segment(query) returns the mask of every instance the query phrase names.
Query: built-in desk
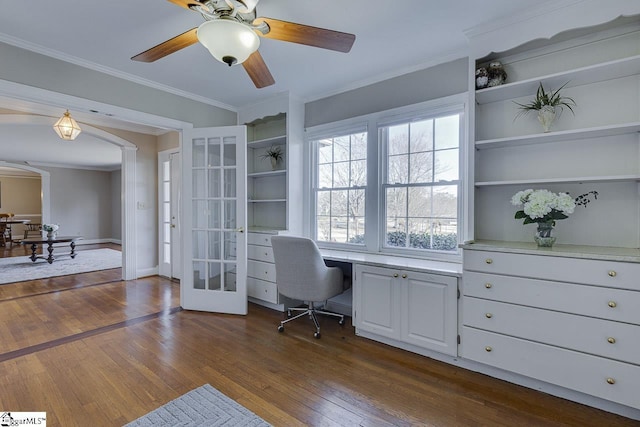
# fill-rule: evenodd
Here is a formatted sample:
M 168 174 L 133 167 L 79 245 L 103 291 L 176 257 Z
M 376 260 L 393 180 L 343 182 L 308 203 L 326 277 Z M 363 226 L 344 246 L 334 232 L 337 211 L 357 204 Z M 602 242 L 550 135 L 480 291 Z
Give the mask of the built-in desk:
M 462 264 L 377 254 L 320 249 L 327 264 L 340 266 L 348 274 L 352 274 L 352 316 L 357 335 L 375 340 L 424 355 L 430 355 L 433 351 L 451 356 L 457 356 L 458 280 L 462 274 Z M 346 298 L 342 297 L 338 303 L 344 304 Z
M 461 263 L 446 262 L 421 259 L 390 255 L 377 254 L 337 250 L 322 249 L 321 247 L 320 252 L 325 260 L 329 260 L 354 264 L 360 264 L 372 266 L 400 269 L 407 269 L 436 274 L 459 277 L 462 277 L 462 267 Z

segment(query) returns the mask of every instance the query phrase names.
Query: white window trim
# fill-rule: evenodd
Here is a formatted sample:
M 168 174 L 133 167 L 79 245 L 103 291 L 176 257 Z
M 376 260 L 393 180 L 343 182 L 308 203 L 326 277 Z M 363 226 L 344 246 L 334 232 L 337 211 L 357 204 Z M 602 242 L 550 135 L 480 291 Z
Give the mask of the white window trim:
M 336 244 L 329 242 L 317 242 L 320 248 L 372 253 L 381 253 L 405 257 L 455 262 L 461 262 L 461 251 L 452 252 L 446 251 L 421 250 L 415 254 L 409 249 L 394 250 L 390 248 L 382 248 L 379 237 L 383 232 L 380 220 L 382 198 L 379 191 L 382 185 L 381 171 L 383 159 L 380 153 L 379 127 L 405 122 L 414 118 L 427 118 L 452 112 L 461 113 L 459 151 L 459 179 L 458 210 L 459 214 L 458 227 L 458 242 L 461 243 L 467 240 L 466 232 L 469 213 L 465 201 L 468 191 L 468 123 L 469 117 L 468 94 L 462 93 L 437 99 L 338 121 L 310 127 L 305 130 L 305 162 L 308 166 L 305 178 L 304 201 L 308 213 L 305 217 L 304 229 L 306 234 L 315 239 L 315 209 L 313 185 L 315 177 L 315 156 L 312 142 L 323 137 L 335 136 L 342 132 L 351 132 L 364 126 L 368 133 L 367 172 L 366 207 L 365 207 L 367 227 L 378 227 L 377 233 L 365 233 L 365 245 Z

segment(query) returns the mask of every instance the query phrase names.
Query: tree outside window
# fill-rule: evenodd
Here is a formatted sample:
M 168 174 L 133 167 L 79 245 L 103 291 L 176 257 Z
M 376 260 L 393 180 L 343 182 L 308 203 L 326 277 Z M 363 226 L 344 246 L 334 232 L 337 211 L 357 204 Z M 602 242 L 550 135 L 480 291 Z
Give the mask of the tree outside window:
M 315 141 L 317 163 L 316 167 L 317 173 L 315 190 L 316 196 L 316 237 L 318 241 L 362 244 L 365 231 L 365 192 L 367 177 L 366 159 L 367 147 L 367 135 L 365 131 L 331 138 L 326 138 Z
M 409 122 L 380 128 L 380 133 L 386 152 L 386 167 L 383 185 L 385 206 L 384 211 L 384 247 L 453 251 L 457 250 L 460 115 L 456 114 L 429 119 Z

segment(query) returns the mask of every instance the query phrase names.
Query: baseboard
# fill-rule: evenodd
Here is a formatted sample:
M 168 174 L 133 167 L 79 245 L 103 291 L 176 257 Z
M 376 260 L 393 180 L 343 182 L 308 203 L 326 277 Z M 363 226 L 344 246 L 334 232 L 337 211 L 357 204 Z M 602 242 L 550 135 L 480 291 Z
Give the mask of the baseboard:
M 136 278 L 140 278 L 159 275 L 159 268 L 160 267 L 156 266 L 151 268 L 141 269 L 136 270 Z
M 97 244 L 110 243 L 115 243 L 117 242 L 113 240 L 115 239 L 107 238 L 100 238 L 98 239 L 83 239 L 79 240 L 76 242 L 76 246 L 85 245 Z

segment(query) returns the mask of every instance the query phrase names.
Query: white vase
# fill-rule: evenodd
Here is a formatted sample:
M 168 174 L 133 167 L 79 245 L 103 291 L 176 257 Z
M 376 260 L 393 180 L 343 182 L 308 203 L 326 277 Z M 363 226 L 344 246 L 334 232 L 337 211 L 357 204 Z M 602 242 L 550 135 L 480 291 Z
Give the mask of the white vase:
M 277 169 L 277 165 L 278 161 L 276 158 L 272 157 L 270 157 L 271 164 L 272 170 L 276 170 Z
M 54 231 L 51 231 L 47 232 L 47 237 L 48 239 L 52 239 L 56 237 L 56 232 Z
M 551 126 L 556 118 L 556 108 L 552 106 L 544 105 L 538 112 L 538 120 L 542 125 L 545 133 L 550 131 Z

